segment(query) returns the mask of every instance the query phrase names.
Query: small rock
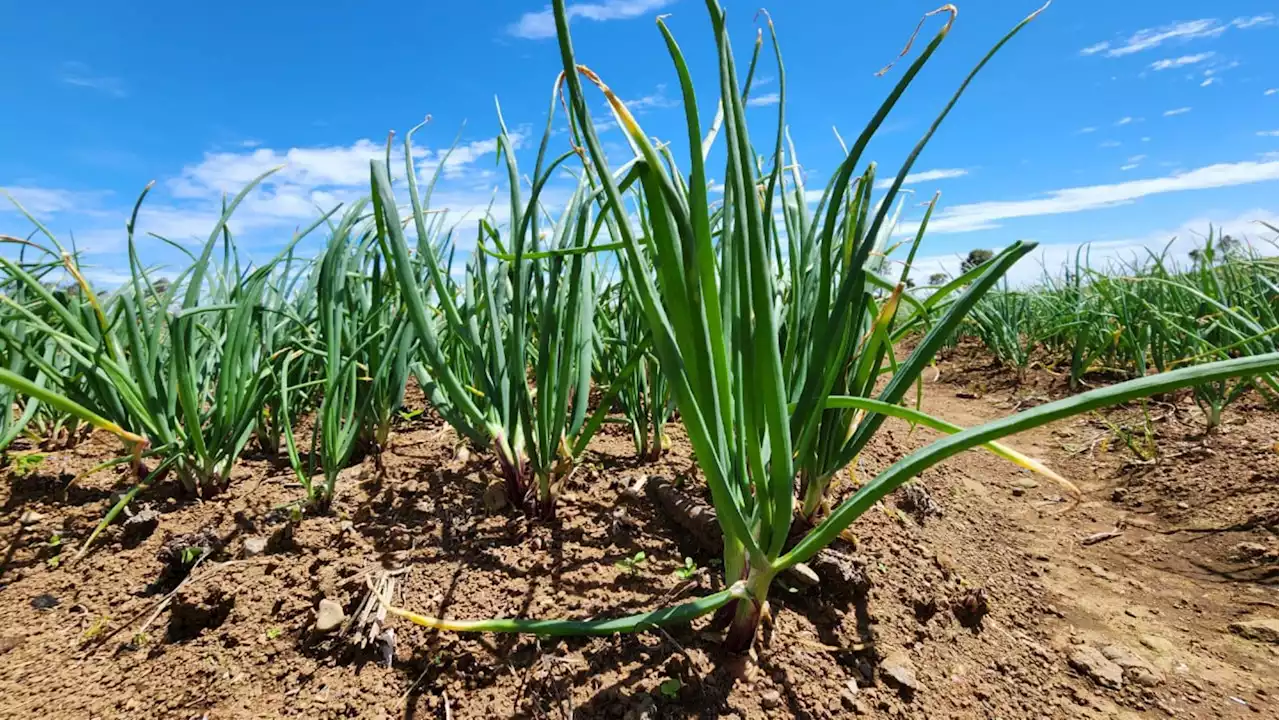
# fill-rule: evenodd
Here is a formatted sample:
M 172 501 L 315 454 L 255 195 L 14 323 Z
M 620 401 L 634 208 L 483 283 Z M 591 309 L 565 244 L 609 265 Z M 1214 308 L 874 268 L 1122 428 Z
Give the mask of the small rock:
M 914 665 L 906 654 L 901 651 L 892 651 L 879 664 L 880 671 L 898 686 L 909 691 L 915 691 L 919 688 Z
M 1123 685 L 1123 669 L 1094 648 L 1086 645 L 1082 645 L 1074 649 L 1069 657 L 1069 662 L 1072 667 L 1090 677 L 1096 683 L 1106 688 L 1118 689 Z
M 1025 488 L 1014 486 L 1011 491 L 1014 497 L 1020 497 L 1026 494 Z
M 762 694 L 760 700 L 761 706 L 767 709 L 774 709 L 781 706 L 782 700 L 780 692 L 776 690 L 768 690 Z
M 51 609 L 60 605 L 60 600 L 51 594 L 46 593 L 37 596 L 31 599 L 30 603 L 33 608 L 41 610 L 46 610 Z
M 1243 558 L 1250 558 L 1262 555 L 1267 552 L 1267 547 L 1261 543 L 1249 542 L 1241 542 L 1234 546 L 1233 553 L 1236 557 Z
M 1034 489 L 1039 487 L 1039 483 L 1033 479 L 1024 477 L 1016 479 L 1013 483 L 1014 487 L 1019 487 L 1027 490 Z
M 317 608 L 317 615 L 315 625 L 316 630 L 320 632 L 331 632 L 340 626 L 345 619 L 345 613 L 341 605 L 332 600 L 325 598 L 320 601 Z
M 1175 649 L 1172 642 L 1162 637 L 1153 635 L 1144 635 L 1140 637 L 1140 642 L 1149 649 L 1161 654 L 1171 654 Z
M 1280 640 L 1280 620 L 1276 616 L 1266 618 L 1258 618 L 1233 622 L 1227 627 L 1230 631 L 1246 639 L 1262 643 L 1276 645 Z
M 470 461 L 471 453 L 469 449 L 466 445 L 463 445 L 458 447 L 455 458 L 458 461 L 465 464 Z
M 259 556 L 265 553 L 268 545 L 268 539 L 263 537 L 247 537 L 243 543 L 243 553 L 245 558 L 251 558 Z
M 1115 488 L 1112 493 L 1111 498 L 1112 502 L 1123 502 L 1126 498 L 1129 492 L 1128 488 Z
M 1102 654 L 1117 665 L 1123 668 L 1126 679 L 1148 687 L 1153 687 L 1162 683 L 1164 679 L 1160 673 L 1130 648 L 1117 644 L 1105 646 L 1102 650 Z
M 483 494 L 483 502 L 486 509 L 491 513 L 495 513 L 501 510 L 507 506 L 508 501 L 505 483 L 500 481 L 496 481 L 487 486 Z
M 1177 508 L 1181 510 L 1185 510 L 1189 509 L 1190 505 L 1185 501 L 1181 501 L 1176 504 Z
M 44 519 L 44 515 L 33 510 L 26 510 L 20 517 L 19 522 L 22 527 L 29 527 L 35 525 Z

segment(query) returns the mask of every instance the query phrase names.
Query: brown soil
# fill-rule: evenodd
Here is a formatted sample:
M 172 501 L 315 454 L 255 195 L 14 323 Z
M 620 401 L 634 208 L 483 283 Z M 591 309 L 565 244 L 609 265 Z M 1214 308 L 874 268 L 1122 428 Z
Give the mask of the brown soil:
M 1098 418 L 1080 418 L 1024 434 L 1009 443 L 1047 462 L 1084 491 L 1078 504 L 1053 484 L 978 451 L 953 458 L 854 523 L 858 560 L 872 583 L 866 596 L 826 588 L 775 592 L 773 621 L 753 659 L 727 656 L 703 619 L 690 627 L 593 640 L 437 633 L 394 619 L 395 653 L 388 668 L 375 652 L 315 631 L 316 606 L 325 597 L 354 612 L 369 572 L 401 567 L 396 602 L 415 611 L 458 618 L 590 616 L 655 608 L 721 587 L 710 556 L 633 488 L 645 475 L 689 476 L 694 468 L 680 429 L 673 428 L 673 451 L 657 464 L 638 465 L 622 426 L 607 426 L 573 480 L 554 525 L 528 525 L 509 510 L 485 510 L 492 469 L 484 456 L 458 459 L 455 434 L 434 420 L 401 425 L 379 478 L 370 461 L 343 473 L 331 516 L 294 519 L 283 506 L 301 495 L 287 469 L 262 456 L 240 463 L 227 494 L 201 503 L 158 487 L 136 505 L 156 515 L 111 528 L 79 564 L 69 558 L 124 485 L 109 473 L 66 487 L 70 478 L 115 450 L 102 436 L 48 457 L 25 478 L 6 470 L 0 496 L 0 717 L 372 717 L 848 717 L 1248 717 L 1276 710 L 1277 651 L 1274 637 L 1241 621 L 1276 620 L 1277 414 L 1262 401 L 1246 399 L 1228 410 L 1222 430 L 1203 437 L 1199 412 L 1181 396 L 1148 404 L 1160 457 L 1142 461 Z M 1045 370 L 1032 370 L 1020 385 L 967 344 L 929 372 L 922 409 L 966 426 L 1066 394 L 1063 381 Z M 862 479 L 934 436 L 889 423 L 855 472 Z M 1128 665 L 1119 688 L 1109 688 L 1100 650 Z M 1111 426 L 1142 426 L 1137 405 L 1107 414 Z M 268 538 L 266 553 L 245 559 L 242 545 L 250 538 Z M 687 555 L 701 568 L 688 583 L 674 574 Z M 633 574 L 620 561 L 643 550 L 647 558 Z

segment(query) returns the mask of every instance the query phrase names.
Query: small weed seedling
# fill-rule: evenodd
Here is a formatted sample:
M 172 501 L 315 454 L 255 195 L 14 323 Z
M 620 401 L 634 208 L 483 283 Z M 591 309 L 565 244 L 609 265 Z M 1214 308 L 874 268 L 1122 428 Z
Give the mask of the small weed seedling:
M 13 476 L 19 478 L 25 478 L 31 475 L 42 463 L 47 455 L 40 453 L 30 453 L 26 454 L 8 456 L 8 463 L 12 469 Z
M 628 575 L 633 576 L 638 575 L 642 566 L 646 561 L 647 557 L 644 551 L 638 551 L 635 555 L 624 558 L 614 563 L 615 567 L 621 570 Z
M 676 699 L 679 695 L 680 691 L 684 685 L 678 678 L 667 678 L 659 686 L 659 692 L 665 697 L 669 699 Z
M 698 569 L 691 557 L 685 557 L 683 566 L 674 571 L 674 575 L 680 579 L 686 581 L 691 579 L 696 573 Z

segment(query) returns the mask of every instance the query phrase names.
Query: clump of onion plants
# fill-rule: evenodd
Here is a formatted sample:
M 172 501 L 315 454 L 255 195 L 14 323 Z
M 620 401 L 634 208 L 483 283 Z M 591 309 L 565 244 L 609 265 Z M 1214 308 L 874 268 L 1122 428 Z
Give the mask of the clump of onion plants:
M 886 494 L 948 456 L 1048 422 L 1145 395 L 1222 378 L 1275 370 L 1277 354 L 1213 363 L 1136 380 L 1045 405 L 962 431 L 939 420 L 935 426 L 951 434 L 902 458 L 863 485 L 792 545 L 797 475 L 814 458 L 828 408 L 860 411 L 833 441 L 831 466 L 850 461 L 888 416 L 922 416 L 898 402 L 973 306 L 1033 244 L 1019 242 L 992 258 L 929 327 L 913 352 L 903 361 L 889 361 L 885 386 L 857 382 L 889 347 L 868 345 L 868 333 L 887 333 L 884 315 L 903 295 L 900 281 L 883 296 L 884 284 L 869 271 L 871 255 L 894 200 L 916 158 L 979 70 L 1036 15 L 1021 21 L 980 60 L 903 163 L 880 202 L 863 205 L 875 210 L 850 219 L 847 201 L 865 148 L 899 99 L 951 31 L 950 18 L 907 69 L 841 160 L 812 223 L 787 226 L 799 238 L 783 237 L 773 218 L 784 167 L 785 102 L 779 103 L 776 137 L 761 171 L 747 126 L 744 103 L 722 10 L 716 0 L 707 0 L 716 44 L 725 157 L 723 205 L 713 212 L 709 201 L 704 136 L 692 79 L 680 48 L 662 18 L 657 21 L 679 78 L 687 127 L 688 166 L 680 171 L 668 145 L 655 146 L 626 106 L 573 52 L 564 0 L 553 3 L 573 139 L 584 157 L 585 175 L 600 191 L 593 197 L 624 257 L 621 266 L 643 309 L 662 370 L 669 383 L 723 531 L 724 590 L 687 603 L 617 619 L 583 621 L 511 619 L 461 621 L 427 617 L 394 607 L 391 611 L 428 627 L 461 631 L 528 632 L 551 635 L 610 634 L 687 621 L 714 611 L 727 626 L 726 647 L 740 652 L 752 645 L 776 575 L 811 558 Z M 622 168 L 611 167 L 592 123 L 590 85 L 603 94 L 636 155 Z M 781 293 L 778 279 L 785 274 L 782 243 L 812 242 L 819 274 L 811 300 L 800 292 Z M 641 194 L 650 220 L 643 236 L 632 225 L 625 193 L 632 187 Z M 814 304 L 804 310 L 813 326 L 797 339 L 798 325 L 783 325 L 797 301 Z M 806 355 L 804 379 L 789 378 L 783 369 L 789 354 Z M 851 369 L 853 395 L 833 393 L 838 378 Z M 786 86 L 779 52 L 779 93 L 785 101 Z

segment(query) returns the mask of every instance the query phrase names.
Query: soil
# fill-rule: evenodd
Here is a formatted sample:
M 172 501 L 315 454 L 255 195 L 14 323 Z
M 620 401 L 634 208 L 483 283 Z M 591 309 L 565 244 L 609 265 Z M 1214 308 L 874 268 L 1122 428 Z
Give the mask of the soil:
M 776 587 L 771 621 L 751 657 L 728 656 L 705 618 L 688 627 L 591 640 L 439 633 L 396 619 L 389 666 L 380 651 L 316 629 L 317 606 L 326 598 L 355 613 L 370 575 L 396 570 L 395 603 L 421 613 L 459 618 L 596 616 L 652 609 L 720 588 L 715 560 L 638 490 L 648 475 L 663 475 L 696 493 L 696 469 L 680 428 L 672 426 L 672 450 L 657 463 L 639 464 L 623 426 L 606 425 L 562 498 L 555 523 L 529 524 L 495 498 L 493 469 L 484 453 L 459 452 L 456 435 L 428 414 L 398 427 L 379 473 L 371 459 L 343 472 L 330 515 L 298 517 L 286 507 L 302 494 L 288 469 L 268 455 L 249 456 L 236 467 L 228 493 L 200 502 L 163 486 L 135 502 L 135 521 L 113 525 L 79 563 L 71 557 L 126 483 L 109 472 L 69 484 L 74 476 L 117 451 L 109 438 L 97 435 L 71 449 L 50 454 L 26 476 L 5 469 L 0 498 L 0 718 L 183 718 L 814 717 L 1248 717 L 1275 712 L 1277 701 L 1277 408 L 1251 396 L 1228 408 L 1222 428 L 1206 436 L 1198 409 L 1175 395 L 1145 405 L 1158 455 L 1146 459 L 1124 444 L 1117 428 L 1145 438 L 1142 404 L 1059 423 L 1012 438 L 1008 444 L 1042 460 L 1080 488 L 1080 497 L 986 453 L 966 452 L 929 471 L 853 524 L 854 553 L 871 589 Z M 1062 377 L 1034 367 L 1020 380 L 966 342 L 927 372 L 922 410 L 966 426 L 1068 394 Z M 890 421 L 853 472 L 863 480 L 935 435 Z M 698 568 L 687 581 L 677 573 L 688 556 Z M 843 477 L 834 491 L 847 495 L 854 483 Z

